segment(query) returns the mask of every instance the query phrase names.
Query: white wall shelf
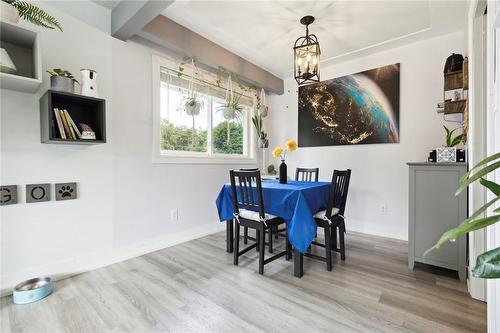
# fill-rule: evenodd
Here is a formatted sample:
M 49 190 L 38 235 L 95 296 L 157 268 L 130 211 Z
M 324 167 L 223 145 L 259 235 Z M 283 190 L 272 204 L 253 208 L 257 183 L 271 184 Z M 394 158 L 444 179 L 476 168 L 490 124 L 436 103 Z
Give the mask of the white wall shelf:
M 0 22 L 0 46 L 6 50 L 18 70 L 14 73 L 0 73 L 0 88 L 32 93 L 37 91 L 42 82 L 42 70 L 40 44 L 39 33 L 33 30 L 13 24 L 5 22 Z

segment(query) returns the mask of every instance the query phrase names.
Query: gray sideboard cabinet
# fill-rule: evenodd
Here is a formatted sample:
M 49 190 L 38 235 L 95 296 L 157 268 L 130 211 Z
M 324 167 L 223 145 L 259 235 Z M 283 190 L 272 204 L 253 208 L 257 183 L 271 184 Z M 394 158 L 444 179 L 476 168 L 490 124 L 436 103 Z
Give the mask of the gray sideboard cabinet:
M 457 226 L 467 218 L 467 190 L 457 197 L 455 195 L 460 177 L 467 171 L 467 163 L 408 163 L 409 167 L 409 222 L 408 261 L 409 267 L 412 271 L 415 262 L 423 263 L 458 271 L 460 281 L 466 281 L 466 245 L 465 236 L 453 242 L 448 242 L 438 249 L 431 252 L 424 258 L 423 254 L 428 249 L 433 246 L 444 232 Z

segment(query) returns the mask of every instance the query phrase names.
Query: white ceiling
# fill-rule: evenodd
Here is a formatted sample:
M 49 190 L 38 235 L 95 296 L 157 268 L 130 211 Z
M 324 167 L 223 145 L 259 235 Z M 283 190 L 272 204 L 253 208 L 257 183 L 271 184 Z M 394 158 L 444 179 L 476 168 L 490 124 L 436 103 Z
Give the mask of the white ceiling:
M 305 28 L 299 22 L 301 16 L 314 15 L 316 20 L 310 27 L 310 32 L 316 34 L 319 40 L 322 52 L 322 65 L 382 49 L 463 29 L 466 25 L 467 1 L 402 1 L 275 1 L 188 1 L 175 1 L 162 14 L 169 18 L 261 67 L 281 77 L 285 77 L 291 70 L 293 44 L 297 38 L 305 33 Z
M 118 5 L 121 0 L 92 0 L 92 2 L 94 2 L 104 7 L 112 10 L 114 8 Z

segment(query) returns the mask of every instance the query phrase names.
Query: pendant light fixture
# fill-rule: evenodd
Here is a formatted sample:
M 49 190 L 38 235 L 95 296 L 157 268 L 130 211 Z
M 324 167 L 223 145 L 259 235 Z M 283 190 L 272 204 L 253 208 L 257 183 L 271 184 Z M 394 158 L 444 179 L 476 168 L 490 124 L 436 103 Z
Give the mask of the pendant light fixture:
M 320 75 L 319 71 L 320 55 L 321 53 L 319 43 L 316 36 L 313 34 L 309 34 L 309 30 L 308 26 L 314 22 L 315 18 L 312 16 L 305 16 L 300 21 L 300 23 L 306 26 L 306 35 L 298 38 L 295 42 L 294 47 L 294 76 L 299 86 L 317 82 L 320 82 Z

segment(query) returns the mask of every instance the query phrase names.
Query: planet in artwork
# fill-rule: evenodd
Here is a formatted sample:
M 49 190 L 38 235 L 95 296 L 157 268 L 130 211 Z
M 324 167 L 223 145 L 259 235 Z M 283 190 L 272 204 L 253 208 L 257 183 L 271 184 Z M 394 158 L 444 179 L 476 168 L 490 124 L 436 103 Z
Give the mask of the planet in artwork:
M 298 143 L 302 147 L 336 145 L 369 144 L 376 143 L 399 143 L 399 63 L 333 79 L 305 86 L 299 88 L 299 122 Z

